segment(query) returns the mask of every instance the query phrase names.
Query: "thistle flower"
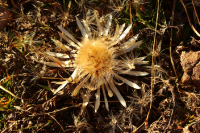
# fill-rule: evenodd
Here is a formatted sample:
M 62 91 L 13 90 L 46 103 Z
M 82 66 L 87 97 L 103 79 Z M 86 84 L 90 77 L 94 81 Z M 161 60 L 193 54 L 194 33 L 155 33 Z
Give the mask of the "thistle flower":
M 118 74 L 124 74 L 136 76 L 143 76 L 148 74 L 147 72 L 133 71 L 135 65 L 141 65 L 147 62 L 143 61 L 144 57 L 142 57 L 135 59 L 128 59 L 120 60 L 118 57 L 130 51 L 140 45 L 142 41 L 136 42 L 138 35 L 131 38 L 126 42 L 122 44 L 120 43 L 131 30 L 132 24 L 131 24 L 123 31 L 125 24 L 121 25 L 122 26 L 117 25 L 116 28 L 115 33 L 112 34 L 110 30 L 111 26 L 112 19 L 112 15 L 108 15 L 107 23 L 104 27 L 101 23 L 97 13 L 96 12 L 94 16 L 96 21 L 97 31 L 89 25 L 86 20 L 82 20 L 82 24 L 78 18 L 76 18 L 77 24 L 83 36 L 81 43 L 76 39 L 66 30 L 60 26 L 57 27 L 64 33 L 57 32 L 63 39 L 68 42 L 68 46 L 63 44 L 57 40 L 53 40 L 59 47 L 65 51 L 70 51 L 71 55 L 63 54 L 62 53 L 46 52 L 52 60 L 53 60 L 57 63 L 51 62 L 45 62 L 46 65 L 57 67 L 63 67 L 70 68 L 69 70 L 73 70 L 71 68 L 74 68 L 72 75 L 64 81 L 60 82 L 52 82 L 57 84 L 61 84 L 59 88 L 55 91 L 54 95 L 55 94 L 62 89 L 69 83 L 74 82 L 78 84 L 72 93 L 72 96 L 76 96 L 79 91 L 83 87 L 88 89 L 88 91 L 93 91 L 97 90 L 96 96 L 95 113 L 99 107 L 100 103 L 100 88 L 102 89 L 107 110 L 109 110 L 106 92 L 107 90 L 109 97 L 113 97 L 113 92 L 117 97 L 122 105 L 126 108 L 126 103 L 124 99 L 115 85 L 115 79 L 120 80 L 133 88 L 140 89 L 138 85 L 126 79 Z M 67 58 L 67 61 L 62 61 L 57 58 Z

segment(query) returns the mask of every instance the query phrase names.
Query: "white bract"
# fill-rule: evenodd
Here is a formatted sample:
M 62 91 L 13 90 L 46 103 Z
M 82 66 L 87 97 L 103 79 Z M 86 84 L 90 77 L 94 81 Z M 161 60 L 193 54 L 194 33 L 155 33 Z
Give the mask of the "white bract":
M 96 96 L 95 111 L 96 112 L 100 105 L 100 89 L 102 89 L 106 108 L 109 110 L 107 97 L 105 92 L 107 92 L 109 97 L 113 97 L 113 92 L 117 97 L 122 105 L 126 108 L 126 102 L 120 93 L 115 85 L 116 81 L 114 80 L 120 80 L 132 87 L 136 89 L 141 89 L 138 85 L 127 79 L 118 74 L 124 74 L 136 76 L 144 76 L 148 74 L 147 72 L 134 71 L 136 65 L 142 65 L 148 62 L 144 61 L 144 57 L 137 58 L 131 59 L 126 58 L 122 60 L 118 57 L 130 51 L 135 48 L 143 42 L 141 41 L 136 42 L 138 35 L 131 38 L 126 42 L 122 44 L 120 43 L 131 30 L 132 24 L 130 24 L 124 31 L 125 24 L 121 25 L 122 26 L 117 25 L 116 28 L 115 33 L 112 34 L 110 30 L 111 29 L 112 15 L 108 15 L 106 24 L 102 26 L 101 18 L 99 18 L 97 13 L 94 13 L 96 24 L 96 30 L 91 28 L 91 26 L 85 19 L 81 22 L 77 17 L 76 20 L 77 24 L 81 32 L 83 37 L 81 41 L 79 41 L 75 38 L 66 30 L 60 26 L 57 27 L 63 32 L 58 34 L 69 44 L 65 45 L 57 40 L 53 40 L 55 44 L 65 51 L 72 51 L 70 57 L 66 54 L 50 52 L 45 52 L 49 57 L 56 62 L 45 62 L 46 65 L 57 67 L 61 67 L 70 68 L 69 70 L 73 70 L 72 75 L 64 81 L 60 82 L 56 81 L 52 82 L 60 85 L 54 93 L 55 94 L 62 89 L 69 83 L 77 83 L 77 85 L 72 93 L 72 96 L 76 96 L 79 91 L 83 87 L 88 89 L 88 91 L 93 91 L 97 90 Z M 62 58 L 69 59 L 66 61 L 62 61 L 57 58 Z

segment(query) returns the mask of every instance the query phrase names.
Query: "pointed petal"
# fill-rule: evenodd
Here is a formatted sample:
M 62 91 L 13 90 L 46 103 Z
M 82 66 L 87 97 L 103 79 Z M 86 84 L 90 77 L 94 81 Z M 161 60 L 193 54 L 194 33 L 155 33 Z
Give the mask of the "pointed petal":
M 83 24 L 85 28 L 85 30 L 88 35 L 89 40 L 91 38 L 92 38 L 91 30 L 90 29 L 86 21 L 84 20 L 83 19 Z
M 121 47 L 123 47 L 130 44 L 134 44 L 136 41 L 139 35 L 138 33 L 137 35 L 136 35 L 128 40 L 128 41 L 121 45 Z
M 119 28 L 119 30 L 117 36 L 120 36 L 123 30 L 124 30 L 125 24 L 126 23 L 122 24 Z
M 95 19 L 96 17 L 97 26 L 99 31 L 99 35 L 100 37 L 103 33 L 103 29 L 100 23 L 100 21 L 97 15 L 97 13 L 95 13 Z
M 52 41 L 62 49 L 65 51 L 71 51 L 72 49 L 71 48 L 67 46 L 62 44 L 61 42 L 57 40 L 51 39 Z
M 125 23 L 119 27 L 119 25 L 117 25 L 116 29 L 115 34 L 112 39 L 114 41 L 110 44 L 110 48 L 111 47 L 115 45 L 120 41 L 119 37 L 123 30 L 125 26 Z
M 143 60 L 148 56 L 144 56 L 144 57 L 135 58 L 135 60 L 139 60 L 139 61 Z
M 83 38 L 84 39 L 88 39 L 88 34 L 86 33 L 84 28 L 79 19 L 76 17 L 76 21 L 79 28 L 82 34 Z
M 47 54 L 51 56 L 53 56 L 59 58 L 70 58 L 69 55 L 61 53 L 49 52 L 44 52 Z
M 58 63 L 52 62 L 39 62 L 42 63 L 49 66 L 56 67 L 61 67 L 59 66 L 66 67 L 74 67 L 74 66 L 71 61 L 64 61 L 63 63 L 65 64 L 61 64 L 59 65 Z
M 134 65 L 141 65 L 146 64 L 150 61 L 136 61 L 138 60 L 134 61 Z
M 109 32 L 112 20 L 112 16 L 113 15 L 109 14 L 107 24 L 104 35 L 106 35 L 104 36 L 108 35 L 108 31 Z
M 56 58 L 51 56 L 47 56 L 49 59 L 59 64 L 60 65 L 65 66 L 66 64 L 66 63 Z M 67 61 L 70 62 L 72 61 Z
M 65 84 L 71 82 L 68 78 L 66 81 L 53 81 L 50 83 L 61 84 Z
M 135 58 L 134 61 L 134 65 L 140 65 L 148 63 L 150 61 L 142 61 L 147 57 L 145 56 L 143 57 Z
M 58 63 L 50 62 L 43 62 L 43 64 L 54 67 L 60 67 L 60 65 L 56 64 Z
M 125 52 L 128 52 L 133 49 L 140 45 L 142 42 L 142 40 L 135 43 L 130 43 L 126 45 L 123 47 L 121 48 L 127 51 Z
M 75 69 L 70 78 L 66 79 L 66 81 L 62 81 L 58 82 L 59 81 L 54 81 L 51 83 L 62 84 L 54 93 L 55 94 L 62 89 L 69 83 L 74 79 L 75 79 L 75 78 L 77 75 L 77 69 Z
M 109 112 L 109 107 L 106 94 L 105 92 L 104 85 L 102 85 L 102 87 L 104 98 L 106 108 Z
M 119 73 L 125 74 L 137 76 L 145 76 L 149 74 L 148 72 L 135 71 L 125 70 L 127 71 L 123 71 Z
M 125 22 L 124 24 L 120 26 L 119 27 L 118 23 L 115 31 L 115 34 L 113 38 L 113 40 L 118 40 L 119 42 L 119 37 L 121 34 L 125 26 Z M 117 43 L 118 43 L 118 42 L 117 41 Z
M 88 105 L 90 97 L 91 97 L 90 91 L 86 91 L 86 94 L 83 94 L 81 91 L 81 94 L 83 101 L 81 112 L 81 114 L 82 114 L 86 106 Z
M 78 75 L 78 69 L 76 68 L 72 74 L 70 78 L 75 81 L 76 81 L 76 79 Z
M 132 27 L 132 24 L 130 24 L 119 38 L 119 40 L 125 39 L 124 38 L 128 33 Z
M 60 32 L 57 33 L 60 35 L 61 39 L 62 38 L 66 41 L 73 47 L 77 49 L 79 49 L 79 46 L 72 41 L 69 39 L 71 38 L 69 38 Z
M 63 89 L 67 84 L 67 83 L 63 84 L 53 93 L 55 94 L 59 91 Z
M 77 94 L 81 88 L 82 86 L 83 88 L 84 83 L 88 81 L 88 80 L 91 76 L 89 73 L 81 82 L 80 84 L 79 82 L 79 84 L 74 90 L 71 95 L 73 96 L 77 95 Z
M 122 49 L 118 52 L 120 53 L 117 53 L 117 56 L 124 54 L 130 51 L 135 48 L 143 42 L 141 41 L 139 41 L 133 44 L 130 43 L 130 44 L 120 48 Z
M 96 113 L 100 105 L 100 87 L 99 89 L 98 87 L 96 96 L 95 109 L 95 113 Z
M 117 24 L 114 36 L 112 37 L 116 38 L 118 36 L 119 32 L 119 25 Z
M 140 87 L 136 84 L 124 78 L 113 72 L 114 75 L 118 78 L 123 81 L 128 85 L 136 89 L 141 89 L 141 87 Z
M 74 65 L 72 61 L 73 60 L 69 60 L 67 61 L 63 61 L 65 65 L 63 66 L 66 67 L 74 67 Z
M 95 83 L 96 81 L 92 78 L 91 77 L 89 85 L 86 87 L 91 90 L 91 91 L 96 90 L 97 86 L 96 88 Z
M 60 26 L 57 27 L 68 37 L 73 41 L 80 46 L 82 44 L 77 40 L 66 30 L 62 27 Z
M 108 92 L 108 96 L 111 97 L 113 96 L 113 93 L 109 87 L 106 81 L 105 84 L 105 85 Z
M 115 94 L 118 98 L 121 104 L 126 108 L 126 102 L 123 97 L 122 97 L 120 93 L 113 82 L 113 81 L 112 77 L 108 82 L 110 86 L 110 87 Z

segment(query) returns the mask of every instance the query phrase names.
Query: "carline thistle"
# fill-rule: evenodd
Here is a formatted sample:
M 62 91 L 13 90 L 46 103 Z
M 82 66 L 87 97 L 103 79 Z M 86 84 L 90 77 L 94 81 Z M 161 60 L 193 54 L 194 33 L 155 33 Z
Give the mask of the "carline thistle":
M 135 48 L 143 42 L 141 41 L 137 41 L 138 35 L 134 36 L 124 43 L 120 43 L 126 36 L 132 28 L 132 23 L 124 30 L 126 24 L 120 25 L 122 26 L 117 25 L 114 33 L 111 33 L 112 14 L 107 15 L 107 22 L 104 27 L 101 22 L 102 18 L 99 18 L 98 13 L 93 13 L 93 20 L 95 21 L 96 29 L 92 27 L 94 23 L 91 25 L 88 19 L 80 21 L 76 16 L 76 21 L 79 28 L 83 36 L 81 41 L 79 41 L 75 38 L 66 30 L 60 26 L 57 27 L 63 32 L 58 32 L 61 38 L 63 38 L 69 44 L 65 45 L 60 42 L 60 41 L 52 39 L 56 45 L 58 45 L 62 50 L 70 52 L 70 56 L 66 54 L 60 53 L 50 52 L 46 52 L 46 55 L 56 62 L 44 62 L 44 64 L 55 67 L 63 67 L 72 72 L 71 76 L 64 81 L 56 81 L 52 82 L 60 85 L 54 93 L 55 94 L 62 89 L 69 83 L 78 83 L 71 95 L 75 97 L 81 88 L 87 88 L 89 92 L 97 90 L 96 97 L 95 108 L 95 112 L 97 111 L 100 105 L 100 90 L 101 88 L 103 93 L 106 109 L 109 110 L 108 102 L 106 92 L 110 98 L 115 94 L 123 106 L 126 107 L 126 102 L 120 93 L 115 84 L 116 80 L 120 80 L 132 87 L 136 89 L 140 89 L 140 87 L 135 83 L 121 76 L 122 75 L 144 76 L 149 74 L 147 72 L 143 72 L 134 70 L 136 65 L 142 65 L 147 63 L 149 61 L 143 61 L 146 57 L 132 58 L 131 59 L 126 56 L 120 59 L 119 57 L 125 54 Z M 60 60 L 59 58 L 65 59 L 67 61 Z

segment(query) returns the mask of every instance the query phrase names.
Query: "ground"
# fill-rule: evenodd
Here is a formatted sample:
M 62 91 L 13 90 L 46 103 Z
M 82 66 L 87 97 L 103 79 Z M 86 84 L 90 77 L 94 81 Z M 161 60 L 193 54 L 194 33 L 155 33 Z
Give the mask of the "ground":
M 53 132 L 57 133 L 68 132 L 111 132 L 115 133 L 122 132 L 182 132 L 186 133 L 193 132 L 199 132 L 200 95 L 199 78 L 199 52 L 200 48 L 199 43 L 199 11 L 200 2 L 197 0 L 163 0 L 76 0 L 2 0 L 0 6 L 0 98 L 0 130 L 2 133 L 11 132 Z M 57 93 L 53 94 L 59 86 L 52 81 L 61 81 L 69 77 L 73 73 L 62 67 L 53 67 L 43 64 L 51 60 L 44 52 L 53 52 L 62 53 L 70 56 L 70 52 L 63 52 L 62 48 L 57 47 L 53 40 L 58 40 L 64 44 L 68 44 L 59 35 L 59 25 L 67 30 L 79 41 L 83 38 L 76 22 L 76 16 L 81 20 L 87 18 L 88 11 L 96 11 L 100 16 L 104 16 L 100 22 L 104 24 L 103 18 L 107 19 L 107 14 L 112 14 L 112 19 L 111 34 L 114 34 L 117 24 L 121 25 L 125 23 L 125 28 L 132 23 L 132 27 L 122 44 L 135 35 L 138 35 L 138 41 L 143 40 L 139 46 L 119 58 L 120 59 L 145 57 L 146 64 L 141 66 L 133 66 L 136 70 L 148 72 L 148 75 L 139 77 L 123 75 L 123 77 L 139 85 L 142 89 L 135 89 L 126 85 L 120 80 L 115 83 L 119 91 L 125 100 L 127 107 L 122 106 L 116 96 L 108 97 L 109 111 L 106 108 L 101 89 L 101 103 L 97 112 L 95 112 L 96 91 L 92 92 L 90 97 L 85 96 L 87 88 L 82 88 L 75 97 L 71 95 L 73 91 L 76 87 L 78 83 L 70 83 Z M 92 24 L 95 30 L 95 23 L 90 23 Z M 58 61 L 57 66 L 61 66 Z

